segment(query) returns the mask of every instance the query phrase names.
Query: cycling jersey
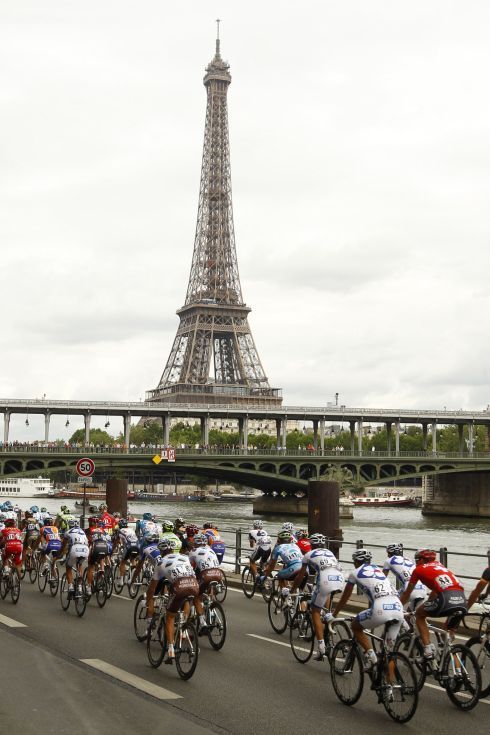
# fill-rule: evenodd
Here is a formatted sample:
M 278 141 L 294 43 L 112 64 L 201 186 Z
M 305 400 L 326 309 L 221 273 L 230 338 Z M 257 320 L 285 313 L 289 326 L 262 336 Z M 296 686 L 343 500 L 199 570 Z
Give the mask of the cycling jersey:
M 311 544 L 309 540 L 304 538 L 300 539 L 299 538 L 296 542 L 297 546 L 299 547 L 303 554 L 305 554 L 311 551 Z
M 334 554 L 329 550 L 324 548 L 318 548 L 310 551 L 303 556 L 302 565 L 308 568 L 316 573 L 315 585 L 312 596 L 311 604 L 319 608 L 325 607 L 329 596 L 335 592 L 339 592 L 343 589 L 345 581 L 338 561 Z
M 158 580 L 165 579 L 173 583 L 179 578 L 184 577 L 195 577 L 195 575 L 188 557 L 177 553 L 173 553 L 157 559 L 153 579 Z
M 363 628 L 372 629 L 390 622 L 385 638 L 388 649 L 391 650 L 400 630 L 403 620 L 403 607 L 396 593 L 380 567 L 370 564 L 365 564 L 351 571 L 348 578 L 348 584 L 357 585 L 368 598 L 371 606 L 357 615 L 356 620 Z
M 339 562 L 333 553 L 329 550 L 325 548 L 318 548 L 310 551 L 303 556 L 302 561 L 302 565 L 305 566 L 310 567 L 315 573 L 320 574 L 333 568 L 339 570 L 341 569 Z
M 277 544 L 272 551 L 271 557 L 273 561 L 281 560 L 284 566 L 278 573 L 278 578 L 283 579 L 291 579 L 300 570 L 303 556 L 298 546 L 294 543 L 285 543 L 283 544 Z
M 160 540 L 169 539 L 172 543 L 172 548 L 175 553 L 180 552 L 182 547 L 182 542 L 180 538 L 176 534 L 172 532 L 163 532 L 160 536 Z
M 350 572 L 347 583 L 353 585 L 357 585 L 368 598 L 370 603 L 373 604 L 375 600 L 383 597 L 396 595 L 389 581 L 384 574 L 380 567 L 370 564 L 364 564 Z
M 23 525 L 23 529 L 25 533 L 24 544 L 26 547 L 33 540 L 39 539 L 40 531 L 38 522 L 33 516 L 26 518 Z
M 84 531 L 79 527 L 76 526 L 64 532 L 63 538 L 69 541 L 69 548 L 70 548 L 76 545 L 81 546 L 86 546 L 88 549 L 88 540 L 86 535 Z
M 68 521 L 71 520 L 75 520 L 75 516 L 71 514 L 59 513 L 56 519 L 58 528 L 62 531 L 66 531 L 68 528 Z
M 391 571 L 399 582 L 401 586 L 402 591 L 407 587 L 410 581 L 412 573 L 415 567 L 415 563 L 409 558 L 399 555 L 395 555 L 385 560 L 383 567 L 383 571 L 387 572 Z M 415 589 L 421 593 L 419 597 L 425 597 L 425 590 L 424 585 L 420 582 L 416 582 Z
M 110 536 L 112 535 L 114 529 L 117 524 L 116 519 L 106 511 L 100 516 L 100 520 L 104 523 L 102 524 Z
M 411 575 L 410 583 L 415 584 L 420 581 L 432 591 L 439 593 L 446 591 L 450 591 L 454 590 L 463 591 L 463 588 L 456 576 L 449 570 L 437 561 L 424 564 L 420 564 L 415 567 Z
M 226 546 L 221 537 L 217 529 L 205 529 L 201 532 L 208 536 L 209 542 L 217 556 L 220 563 L 223 561 L 224 554 L 226 549 Z
M 117 530 L 117 537 L 124 548 L 133 547 L 137 547 L 138 541 L 136 534 L 132 529 L 128 528 L 123 528 Z
M 269 535 L 265 530 L 261 529 L 253 529 L 249 531 L 249 540 L 253 542 L 255 547 L 259 547 L 267 550 L 271 548 L 272 544 L 271 539 Z
M 55 526 L 44 526 L 41 530 L 41 547 L 43 551 L 48 554 L 52 552 L 56 552 L 60 551 L 62 546 L 62 542 L 60 538 L 58 528 Z
M 189 559 L 191 566 L 199 572 L 208 569 L 219 567 L 219 561 L 214 551 L 209 547 L 198 547 L 191 551 L 189 555 Z
M 151 520 L 139 519 L 136 523 L 136 534 L 138 538 L 142 538 L 150 534 L 159 534 L 159 530 L 156 523 Z
M 23 548 L 21 532 L 17 527 L 5 527 L 0 533 L 0 545 L 2 549 L 2 558 L 5 563 L 7 557 L 12 556 L 14 565 L 18 567 L 22 561 L 22 554 Z

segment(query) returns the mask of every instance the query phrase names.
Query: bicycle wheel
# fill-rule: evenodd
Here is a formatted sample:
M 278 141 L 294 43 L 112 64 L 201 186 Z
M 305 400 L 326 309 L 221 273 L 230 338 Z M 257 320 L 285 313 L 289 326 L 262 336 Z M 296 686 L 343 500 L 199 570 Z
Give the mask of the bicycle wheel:
M 121 576 L 120 571 L 119 565 L 116 565 L 113 569 L 113 581 L 114 591 L 118 596 L 122 593 L 126 579 L 126 574 Z
M 146 595 L 142 594 L 137 599 L 134 609 L 133 619 L 135 636 L 139 642 L 143 642 L 147 637 L 147 612 Z
M 22 580 L 24 579 L 26 574 L 29 570 L 29 554 L 27 554 L 27 555 L 24 562 L 21 567 L 20 578 Z
M 199 650 L 196 630 L 193 624 L 189 623 L 184 623 L 182 627 L 177 625 L 175 639 L 175 661 L 178 673 L 181 678 L 185 680 L 191 678 L 197 666 Z
M 106 563 L 104 567 L 104 573 L 105 577 L 107 594 L 106 595 L 108 600 L 112 595 L 114 587 L 114 581 L 112 565 Z
M 37 579 L 37 560 L 33 553 L 31 553 L 30 557 L 29 570 L 28 568 L 29 578 L 31 585 L 35 583 Z
M 223 647 L 226 637 L 227 627 L 225 613 L 222 606 L 217 602 L 211 602 L 208 609 L 206 617 L 206 621 L 209 628 L 207 634 L 210 643 L 214 650 L 219 650 Z
M 54 563 L 49 579 L 49 587 L 50 594 L 53 598 L 57 595 L 59 587 L 59 571 L 58 566 Z
M 481 692 L 481 674 L 479 665 L 472 651 L 464 645 L 453 645 L 444 660 L 442 670 L 442 678 L 448 697 L 460 709 L 468 711 L 474 708 L 478 702 Z
M 274 583 L 272 577 L 267 577 L 264 582 L 261 588 L 261 593 L 263 598 L 266 603 L 268 603 L 272 595 Z
M 481 693 L 480 697 L 483 698 L 490 694 L 490 644 L 487 639 L 482 640 L 479 636 L 474 636 L 467 641 L 466 645 L 472 652 L 474 654 L 480 669 L 481 677 Z
M 83 578 L 77 578 L 75 582 L 75 592 L 74 596 L 76 613 L 77 613 L 78 617 L 82 617 L 85 612 L 88 600 L 86 592 L 86 586 Z
M 394 663 L 394 678 L 392 681 L 387 670 L 383 670 L 381 677 L 382 686 L 381 691 L 381 699 L 384 707 L 389 716 L 398 723 L 404 723 L 410 720 L 415 713 L 418 703 L 418 692 L 417 677 L 414 668 L 408 657 L 397 650 L 389 658 L 389 665 Z
M 147 655 L 150 665 L 154 668 L 158 668 L 161 664 L 165 655 L 166 647 L 164 623 L 164 618 L 161 616 L 157 616 L 152 619 L 146 638 L 147 642 Z
M 94 580 L 94 584 L 96 600 L 99 607 L 102 608 L 105 604 L 108 598 L 107 587 L 107 580 L 104 571 L 100 570 L 96 574 Z
M 20 592 L 21 584 L 20 577 L 17 569 L 13 568 L 11 572 L 10 591 L 11 597 L 13 604 L 17 604 L 20 596 Z
M 364 681 L 364 672 L 362 659 L 355 642 L 352 638 L 351 640 L 342 640 L 337 643 L 333 649 L 330 662 L 331 666 L 330 670 L 332 683 L 335 693 L 342 703 L 348 705 L 352 705 L 356 703 L 360 697 L 363 689 Z
M 255 589 L 255 579 L 253 574 L 249 566 L 245 566 L 242 572 L 241 579 L 242 587 L 244 594 L 247 599 L 251 599 L 254 595 Z
M 427 665 L 423 650 L 423 645 L 417 636 L 414 639 L 410 633 L 405 633 L 398 637 L 395 646 L 395 651 L 399 651 L 408 657 L 414 669 L 417 681 L 418 692 L 421 691 L 425 682 L 427 671 Z
M 134 583 L 130 581 L 128 584 L 128 594 L 131 599 L 135 599 L 138 594 L 140 590 L 141 584 L 141 571 L 136 577 Z
M 38 575 L 38 587 L 41 593 L 44 593 L 46 587 L 50 572 L 50 566 L 49 562 L 46 558 L 40 565 Z
M 64 611 L 68 610 L 71 600 L 68 589 L 68 583 L 66 573 L 64 573 L 61 580 L 60 591 L 60 601 L 62 608 Z
M 290 643 L 293 654 L 297 661 L 303 664 L 307 663 L 311 657 L 313 652 L 315 639 L 311 616 L 310 612 L 298 610 L 292 619 L 292 623 L 290 627 Z
M 281 593 L 281 589 L 277 588 L 274 591 L 268 603 L 268 615 L 272 628 L 276 633 L 281 634 L 285 631 L 288 625 L 288 614 L 289 610 Z
M 223 577 L 222 581 L 218 583 L 216 587 L 215 598 L 218 602 L 223 603 L 226 598 L 227 594 L 227 578 L 225 572 L 221 569 Z

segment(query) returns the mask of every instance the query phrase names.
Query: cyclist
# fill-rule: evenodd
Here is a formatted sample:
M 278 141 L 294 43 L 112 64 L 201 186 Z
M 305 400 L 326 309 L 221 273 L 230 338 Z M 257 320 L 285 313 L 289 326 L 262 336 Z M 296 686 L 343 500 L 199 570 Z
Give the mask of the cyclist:
M 371 668 L 377 661 L 376 653 L 372 647 L 371 639 L 364 633 L 364 629 L 373 630 L 379 626 L 388 624 L 385 639 L 386 646 L 388 651 L 392 650 L 404 619 L 403 614 L 403 608 L 400 600 L 380 567 L 371 563 L 373 554 L 368 550 L 363 548 L 355 550 L 352 556 L 355 569 L 349 574 L 344 591 L 333 612 L 334 618 L 344 608 L 356 585 L 367 596 L 371 606 L 358 614 L 352 623 L 352 629 L 354 636 L 364 651 L 366 668 Z
M 199 634 L 206 632 L 208 627 L 205 620 L 202 599 L 203 593 L 211 593 L 213 582 L 220 583 L 223 579 L 223 574 L 219 567 L 219 561 L 217 556 L 213 549 L 209 546 L 208 538 L 203 532 L 194 536 L 194 548 L 189 555 L 189 560 L 199 583 L 199 593 L 194 600 L 196 611 L 199 616 Z
M 173 529 L 175 534 L 178 535 L 182 542 L 183 542 L 184 537 L 185 533 L 185 522 L 183 518 L 179 517 L 175 519 L 174 524 L 174 529 Z
M 302 567 L 295 579 L 292 586 L 291 593 L 295 591 L 307 577 L 310 570 L 313 570 L 316 575 L 315 584 L 311 600 L 311 616 L 317 642 L 317 651 L 313 660 L 322 661 L 325 655 L 324 626 L 321 617 L 321 610 L 327 606 L 327 600 L 334 594 L 343 590 L 344 586 L 344 579 L 339 562 L 333 553 L 325 548 L 326 540 L 324 534 L 316 533 L 310 537 L 311 550 L 304 555 L 302 561 Z
M 139 559 L 137 564 L 134 568 L 131 584 L 135 583 L 143 567 L 145 560 L 148 559 L 153 566 L 154 566 L 160 555 L 159 548 L 158 550 L 159 534 L 156 532 L 149 532 L 140 539 L 138 544 L 139 554 Z
M 14 510 L 11 502 L 7 500 L 8 501 L 5 501 L 2 507 L 2 510 L 6 518 L 10 518 L 14 520 L 16 525 L 18 521 L 18 516 L 15 510 Z
M 289 522 L 284 522 L 282 525 L 281 530 L 290 532 L 291 536 L 294 542 L 294 536 L 295 528 L 293 523 Z
M 308 538 L 308 530 L 301 529 L 295 532 L 296 543 L 301 550 L 303 554 L 308 553 L 312 548 L 310 541 Z
M 62 542 L 60 538 L 58 529 L 54 524 L 54 520 L 47 515 L 44 519 L 43 525 L 40 531 L 40 535 L 34 546 L 34 550 L 39 547 L 42 554 L 47 557 L 50 556 L 51 569 L 53 568 L 55 561 L 59 556 L 62 548 Z
M 2 513 L 0 513 L 0 532 L 2 531 L 5 526 L 5 524 L 6 516 Z
M 175 658 L 174 642 L 174 620 L 183 599 L 190 595 L 196 597 L 199 593 L 199 585 L 188 557 L 173 552 L 171 540 L 167 538 L 160 541 L 158 546 L 161 556 L 156 562 L 154 574 L 147 592 L 147 616 L 150 621 L 154 612 L 154 594 L 159 581 L 164 580 L 170 581 L 170 597 L 166 607 L 165 626 L 166 640 L 168 641 L 167 654 L 165 663 L 172 664 Z
M 144 512 L 142 518 L 136 521 L 136 526 L 135 528 L 138 539 L 140 539 L 149 533 L 153 534 L 158 533 L 158 529 L 156 523 L 152 519 L 152 514 L 149 512 Z
M 92 516 L 88 520 L 89 529 L 86 532 L 90 550 L 88 559 L 87 580 L 88 591 L 93 590 L 93 578 L 95 565 L 100 562 L 100 568 L 104 571 L 106 557 L 108 556 L 109 552 L 106 534 L 106 530 L 100 518 Z
M 286 598 L 289 594 L 288 582 L 294 579 L 297 574 L 300 570 L 302 565 L 302 553 L 296 544 L 292 540 L 291 531 L 283 529 L 278 533 L 277 542 L 272 551 L 270 560 L 263 574 L 258 580 L 262 584 L 267 576 L 273 571 L 278 561 L 283 562 L 283 568 L 278 572 L 277 577 L 282 596 Z
M 112 536 L 113 530 L 117 524 L 116 518 L 108 512 L 108 508 L 107 504 L 103 503 L 99 505 L 99 519 L 102 523 L 104 528 L 109 535 Z
M 0 534 L 0 548 L 2 551 L 2 566 L 5 567 L 6 561 L 12 555 L 14 565 L 20 576 L 21 570 L 23 546 L 21 532 L 13 518 L 6 518 L 4 522 L 4 527 Z
M 226 548 L 226 546 L 221 537 L 217 528 L 208 522 L 203 524 L 203 533 L 207 536 L 209 540 L 209 544 L 213 547 L 213 550 L 218 558 L 221 565 L 224 555 Z
M 429 588 L 430 592 L 429 598 L 423 604 L 418 606 L 415 612 L 417 628 L 424 647 L 424 658 L 433 659 L 436 653 L 434 645 L 430 643 L 430 636 L 426 620 L 427 616 L 436 617 L 447 617 L 445 627 L 453 638 L 461 619 L 461 614 L 467 613 L 467 604 L 464 589 L 455 575 L 436 560 L 436 551 L 429 549 L 419 549 L 415 555 L 415 566 L 408 584 L 399 597 L 403 605 L 410 599 L 412 592 L 419 581 Z
M 35 543 L 40 538 L 40 529 L 38 521 L 31 509 L 31 510 L 25 512 L 25 517 L 21 524 L 21 530 L 24 531 L 24 535 L 22 559 L 22 564 L 25 564 L 28 549 L 32 550 Z
M 31 515 L 39 522 L 41 519 L 41 514 L 37 505 L 32 505 L 29 510 Z
M 412 573 L 415 567 L 415 562 L 404 555 L 403 543 L 393 543 L 386 546 L 386 551 L 388 556 L 383 565 L 383 571 L 387 577 L 391 570 L 398 583 L 400 591 L 404 591 L 409 583 Z M 412 611 L 422 602 L 426 599 L 427 593 L 426 589 L 421 582 L 417 582 L 410 596 L 406 610 Z
M 51 518 L 51 514 L 48 512 L 46 507 L 41 507 L 40 512 L 40 520 L 43 524 L 45 520 L 47 518 Z
M 471 593 L 468 599 L 468 611 L 478 599 L 484 599 L 490 592 L 490 548 L 487 550 L 488 562 L 487 568 L 483 571 L 480 579 Z
M 126 570 L 126 562 L 129 561 L 131 563 L 138 555 L 138 539 L 135 532 L 130 528 L 127 519 L 121 518 L 118 523 L 115 535 L 114 551 L 119 547 L 121 547 L 122 553 L 119 569 L 121 578 L 124 578 Z
M 250 557 L 249 564 L 251 570 L 254 578 L 257 576 L 257 563 L 261 563 L 265 564 L 269 559 L 271 552 L 272 542 L 270 537 L 267 532 L 263 529 L 263 522 L 260 520 L 254 520 L 253 527 L 249 532 L 249 538 L 250 548 L 253 549 L 252 553 Z
M 78 524 L 76 518 L 68 518 L 67 523 L 68 528 L 63 535 L 63 544 L 61 552 L 63 555 L 66 551 L 66 576 L 68 584 L 68 591 L 69 595 L 73 593 L 74 589 L 73 578 L 73 569 L 77 568 L 79 576 L 82 576 L 82 563 L 89 557 L 89 548 L 87 536 Z
M 162 532 L 160 536 L 160 541 L 164 538 L 168 538 L 172 540 L 173 544 L 173 548 L 175 552 L 180 552 L 182 546 L 182 542 L 179 536 L 173 532 L 174 524 L 170 521 L 162 521 Z
M 199 533 L 199 528 L 196 524 L 191 524 L 185 528 L 185 532 L 186 530 L 186 535 L 183 540 L 182 545 L 182 550 L 181 548 L 182 553 L 188 553 L 192 550 L 193 546 L 193 540 L 195 535 Z
M 73 521 L 77 519 L 73 516 L 66 505 L 62 505 L 57 515 L 55 520 L 55 524 L 59 529 L 61 534 L 63 534 L 68 530 L 69 526 L 69 521 Z

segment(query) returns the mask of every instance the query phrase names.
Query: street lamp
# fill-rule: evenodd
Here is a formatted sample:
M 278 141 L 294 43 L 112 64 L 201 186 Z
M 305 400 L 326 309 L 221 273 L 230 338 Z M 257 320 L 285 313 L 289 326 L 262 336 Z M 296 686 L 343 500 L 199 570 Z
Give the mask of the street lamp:
M 335 405 L 338 406 L 339 393 L 337 391 L 335 394 Z

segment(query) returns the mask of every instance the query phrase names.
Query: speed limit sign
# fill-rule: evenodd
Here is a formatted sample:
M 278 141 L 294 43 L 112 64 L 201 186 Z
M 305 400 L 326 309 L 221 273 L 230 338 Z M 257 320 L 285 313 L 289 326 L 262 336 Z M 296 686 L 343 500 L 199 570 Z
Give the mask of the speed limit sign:
M 78 460 L 76 467 L 77 474 L 82 477 L 89 477 L 93 475 L 95 470 L 95 465 L 92 459 L 88 458 L 83 458 Z

